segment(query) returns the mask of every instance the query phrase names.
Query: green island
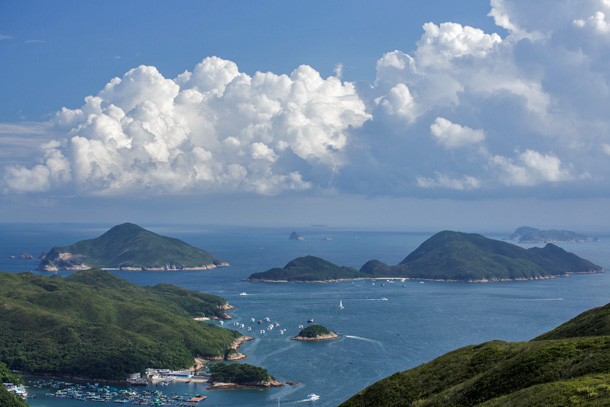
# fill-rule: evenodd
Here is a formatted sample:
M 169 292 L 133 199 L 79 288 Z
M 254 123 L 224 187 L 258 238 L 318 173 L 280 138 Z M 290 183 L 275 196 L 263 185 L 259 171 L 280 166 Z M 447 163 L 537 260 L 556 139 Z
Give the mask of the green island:
M 396 373 L 370 386 L 343 403 L 341 407 L 388 406 L 409 406 L 426 407 L 439 406 L 524 407 L 571 406 L 610 406 L 610 304 L 604 306 L 587 311 L 557 328 L 528 342 L 516 343 L 493 341 L 466 347 L 448 353 L 430 362 L 403 372 Z
M 130 223 L 125 223 L 113 227 L 98 238 L 80 241 L 71 245 L 63 247 L 54 247 L 43 257 L 38 269 L 44 271 L 69 270 L 79 270 L 94 267 L 112 269 L 141 270 L 194 270 L 209 269 L 221 266 L 229 266 L 226 262 L 201 249 L 192 246 L 178 239 L 162 236 Z
M 397 265 L 391 266 L 376 260 L 369 261 L 358 270 L 347 267 L 340 267 L 316 257 L 308 256 L 295 259 L 282 269 L 276 268 L 260 273 L 253 273 L 246 281 L 263 282 L 327 282 L 354 279 L 379 278 L 403 278 L 427 280 L 466 282 L 479 282 L 529 280 L 568 276 L 574 273 L 591 273 L 604 272 L 603 268 L 549 243 L 543 248 L 534 247 L 526 249 L 516 245 L 475 234 L 450 231 L 442 231 L 429 238 Z
M 0 406 L 5 407 L 27 407 L 27 404 L 20 398 L 14 394 L 10 392 L 2 385 L 0 385 Z M 4 383 L 23 384 L 23 380 L 20 375 L 13 373 L 12 374 L 4 363 L 0 362 L 0 378 L 3 384 Z
M 211 376 L 209 381 L 213 384 L 209 389 L 213 390 L 220 389 L 260 387 L 278 387 L 282 385 L 274 380 L 268 373 L 266 369 L 248 364 L 236 363 L 231 364 L 215 363 L 209 366 Z
M 325 327 L 321 325 L 317 324 L 313 324 L 308 326 L 301 330 L 299 334 L 291 339 L 293 340 L 304 341 L 320 341 L 334 339 L 338 338 L 338 335 L 332 332 Z
M 505 240 L 510 240 L 517 241 L 521 243 L 535 243 L 558 242 L 590 242 L 599 241 L 599 239 L 595 237 L 585 235 L 570 231 L 553 229 L 547 230 L 542 230 L 532 227 L 524 226 L 518 228 L 510 235 L 505 238 Z
M 361 273 L 356 269 L 349 267 L 340 267 L 332 263 L 317 257 L 311 256 L 303 256 L 290 261 L 284 268 L 274 268 L 264 272 L 251 274 L 246 281 L 256 281 L 260 282 L 269 281 L 276 282 L 280 281 L 291 282 L 316 282 L 334 280 L 341 280 L 357 278 L 361 277 Z
M 225 310 L 231 308 L 225 299 L 167 284 L 151 286 L 138 286 L 107 271 L 95 268 L 76 272 L 64 278 L 25 273 L 0 273 L 0 344 L 0 361 L 6 364 L 10 370 L 38 374 L 106 380 L 123 381 L 129 373 L 142 372 L 149 367 L 177 370 L 192 366 L 196 358 L 212 360 L 222 360 L 229 356 L 244 337 L 238 332 L 196 320 L 193 318 L 228 319 Z

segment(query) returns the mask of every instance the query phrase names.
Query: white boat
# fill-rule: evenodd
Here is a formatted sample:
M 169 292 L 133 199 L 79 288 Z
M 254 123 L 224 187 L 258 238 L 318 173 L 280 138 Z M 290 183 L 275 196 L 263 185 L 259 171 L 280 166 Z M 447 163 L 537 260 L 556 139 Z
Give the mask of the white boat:
M 320 397 L 321 396 L 312 393 L 307 396 L 307 400 L 312 401 L 318 400 Z
M 344 309 L 344 307 L 342 303 L 342 300 L 340 300 L 339 308 L 342 309 Z
M 381 296 L 380 301 L 386 301 L 389 300 L 385 297 L 382 297 Z
M 246 296 L 248 294 L 246 292 L 242 292 L 238 295 L 242 296 Z

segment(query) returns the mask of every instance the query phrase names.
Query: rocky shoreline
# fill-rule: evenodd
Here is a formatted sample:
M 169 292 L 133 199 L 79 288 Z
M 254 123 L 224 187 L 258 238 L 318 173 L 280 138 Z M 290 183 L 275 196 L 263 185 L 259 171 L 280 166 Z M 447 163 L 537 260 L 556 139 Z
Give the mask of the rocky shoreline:
M 331 333 L 326 335 L 321 335 L 314 338 L 308 337 L 294 336 L 296 337 L 291 338 L 291 340 L 310 342 L 323 341 L 325 341 L 340 338 L 338 337 L 340 336 L 335 333 Z

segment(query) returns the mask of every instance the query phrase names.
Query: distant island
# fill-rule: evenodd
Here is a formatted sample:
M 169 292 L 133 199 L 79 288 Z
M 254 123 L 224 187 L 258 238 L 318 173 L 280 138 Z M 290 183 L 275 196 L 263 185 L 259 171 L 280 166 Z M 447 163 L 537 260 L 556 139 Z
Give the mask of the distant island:
M 299 234 L 293 231 L 290 235 L 289 238 L 289 240 L 304 240 L 304 238 Z
M 0 273 L 0 297 L 3 301 L 0 316 L 0 361 L 6 364 L 10 370 L 38 374 L 122 381 L 131 373 L 142 372 L 148 367 L 180 370 L 194 365 L 195 359 L 228 360 L 237 356 L 235 348 L 246 339 L 238 332 L 207 323 L 194 320 L 195 316 L 213 319 L 231 319 L 225 312 L 230 307 L 226 300 L 220 297 L 167 284 L 151 286 L 138 286 L 111 273 L 100 269 L 90 269 L 76 272 L 64 278 L 59 275 L 50 276 L 28 273 Z
M 527 249 L 505 242 L 488 238 L 481 235 L 449 231 L 442 231 L 429 238 L 397 265 L 391 266 L 376 260 L 369 261 L 358 270 L 348 267 L 342 267 L 313 256 L 300 257 L 290 262 L 283 268 L 275 268 L 264 272 L 252 274 L 246 281 L 261 282 L 328 282 L 352 279 L 379 278 L 408 278 L 413 279 L 464 282 L 480 282 L 526 280 L 550 278 L 578 273 L 590 273 L 605 272 L 601 267 L 564 250 L 556 245 L 548 244 L 543 248 L 536 247 Z
M 290 339 L 300 341 L 323 341 L 328 340 L 335 339 L 339 337 L 338 335 L 332 332 L 325 327 L 317 324 L 313 324 L 308 326 L 301 330 L 299 334 Z
M 344 402 L 340 407 L 370 407 L 381 406 L 394 407 L 412 405 L 431 407 L 458 406 L 491 406 L 495 407 L 538 406 L 607 406 L 610 398 L 610 372 L 608 366 L 608 350 L 610 338 L 610 304 L 585 312 L 555 329 L 528 342 L 511 343 L 497 340 L 461 348 L 412 369 L 396 373 L 375 383 Z
M 330 262 L 314 256 L 304 256 L 291 261 L 283 268 L 274 268 L 264 272 L 254 273 L 245 281 L 268 282 L 310 282 L 337 281 L 362 277 L 362 273 L 355 269 L 350 267 L 340 267 Z
M 549 230 L 542 230 L 532 227 L 524 226 L 518 228 L 510 235 L 505 238 L 505 240 L 509 240 L 516 241 L 520 243 L 552 243 L 575 242 L 592 242 L 599 241 L 599 238 L 585 235 L 570 231 L 553 229 Z
M 79 270 L 95 267 L 110 269 L 137 270 L 197 270 L 208 269 L 230 265 L 205 251 L 192 246 L 178 239 L 162 236 L 130 223 L 125 223 L 112 228 L 98 238 L 80 241 L 69 246 L 52 248 L 43 258 L 38 269 L 44 271 L 71 270 Z

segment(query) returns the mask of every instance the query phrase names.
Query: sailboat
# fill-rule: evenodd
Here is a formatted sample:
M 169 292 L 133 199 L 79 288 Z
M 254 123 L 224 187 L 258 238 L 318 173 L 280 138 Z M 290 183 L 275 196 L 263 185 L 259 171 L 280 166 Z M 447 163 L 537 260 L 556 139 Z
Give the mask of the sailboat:
M 339 308 L 342 309 L 344 309 L 344 307 L 342 303 L 342 300 L 340 300 Z

